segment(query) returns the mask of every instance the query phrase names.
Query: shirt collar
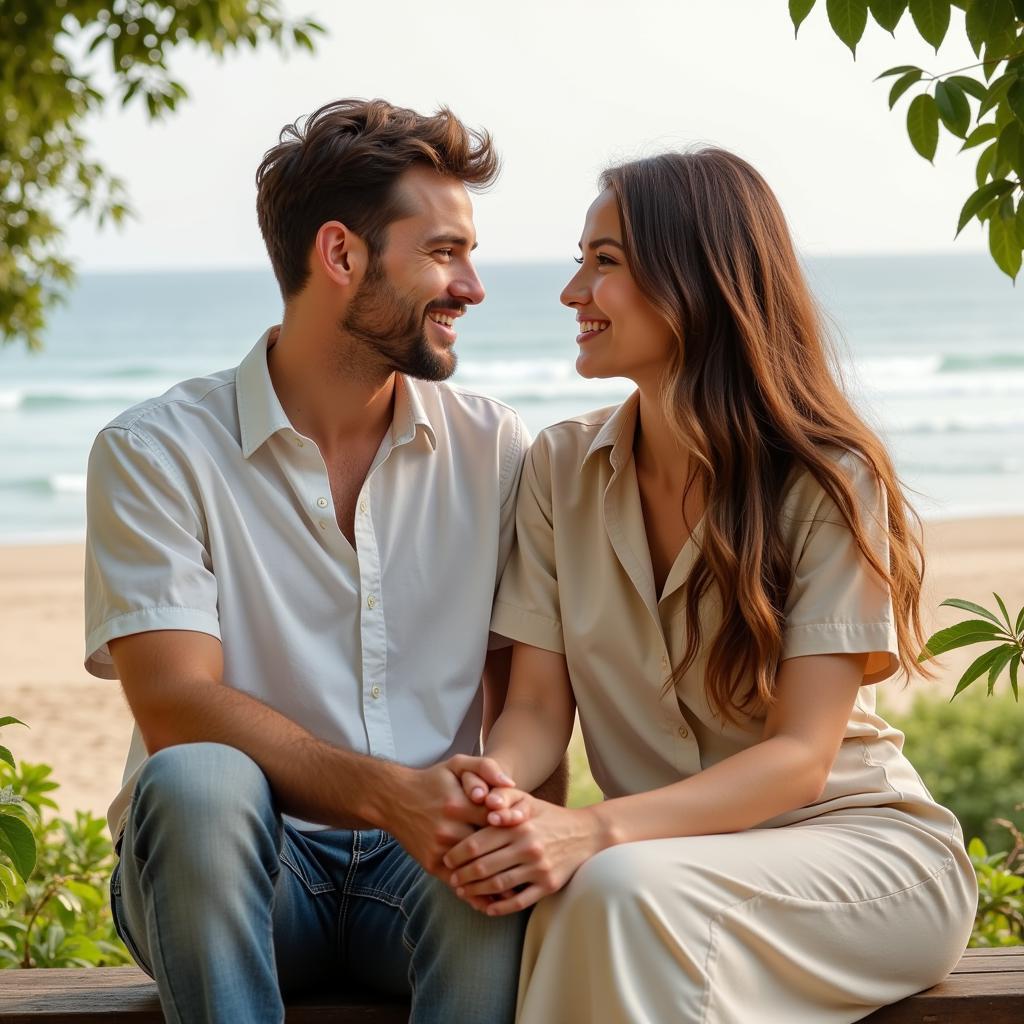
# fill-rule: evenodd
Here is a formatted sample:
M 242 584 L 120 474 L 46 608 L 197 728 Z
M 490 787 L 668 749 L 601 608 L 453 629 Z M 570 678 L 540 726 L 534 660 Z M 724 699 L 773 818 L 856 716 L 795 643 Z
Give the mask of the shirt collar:
M 236 377 L 236 395 L 243 457 L 247 459 L 266 442 L 269 437 L 284 429 L 293 430 L 292 426 L 275 392 L 267 363 L 267 352 L 271 338 L 278 328 L 269 328 L 239 365 Z
M 243 457 L 247 459 L 272 436 L 282 430 L 295 431 L 281 405 L 271 379 L 267 362 L 267 353 L 272 337 L 276 336 L 277 328 L 272 327 L 267 330 L 238 367 L 236 378 L 236 395 Z M 397 377 L 393 419 L 391 428 L 392 442 L 395 446 L 412 442 L 421 426 L 431 449 L 436 451 L 436 435 L 428 419 L 416 382 L 398 373 Z
M 601 449 L 610 449 L 609 458 L 613 470 L 617 472 L 632 456 L 639 404 L 639 390 L 635 392 L 616 408 L 605 422 L 593 440 L 584 458 L 581 468 Z

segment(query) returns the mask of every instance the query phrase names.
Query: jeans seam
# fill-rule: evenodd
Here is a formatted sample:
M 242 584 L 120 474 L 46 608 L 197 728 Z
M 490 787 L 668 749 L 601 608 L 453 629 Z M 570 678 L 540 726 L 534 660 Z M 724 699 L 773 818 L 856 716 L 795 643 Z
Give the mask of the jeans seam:
M 351 890 L 349 895 L 356 897 L 372 899 L 390 906 L 394 908 L 401 908 L 402 904 L 402 898 L 395 895 L 384 890 L 372 887 L 358 887 Z
M 345 877 L 341 884 L 339 891 L 338 935 L 337 940 L 340 961 L 345 964 L 348 960 L 347 921 L 350 901 L 352 880 L 357 869 L 361 850 L 361 832 L 355 829 L 352 833 L 352 854 Z

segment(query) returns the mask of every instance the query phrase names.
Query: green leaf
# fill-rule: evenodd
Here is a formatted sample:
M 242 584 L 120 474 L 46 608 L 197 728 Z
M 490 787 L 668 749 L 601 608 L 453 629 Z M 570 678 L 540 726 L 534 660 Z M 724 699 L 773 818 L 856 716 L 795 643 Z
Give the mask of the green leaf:
M 914 69 L 897 79 L 893 85 L 889 97 L 889 109 L 891 110 L 900 97 L 913 85 L 921 79 L 922 73 L 920 69 Z
M 952 607 L 971 612 L 979 615 L 989 620 L 994 624 L 1001 629 L 1002 623 L 994 614 L 978 604 L 963 599 L 951 598 L 941 602 L 940 607 Z
M 996 125 L 992 122 L 987 122 L 977 126 L 968 136 L 964 144 L 961 148 L 961 152 L 968 149 L 973 148 L 985 142 L 997 137 L 999 131 Z
M 998 657 L 994 658 L 989 667 L 988 674 L 988 685 L 987 692 L 988 696 L 992 696 L 996 682 L 1002 671 L 1017 651 L 1016 646 L 1009 644 L 997 649 L 999 653 Z
M 983 185 L 992 172 L 995 162 L 997 147 L 997 143 L 993 141 L 981 154 L 978 159 L 976 170 L 976 180 L 979 187 Z
M 965 138 L 970 124 L 971 113 L 966 94 L 956 84 L 948 80 L 936 83 L 935 99 L 942 121 L 951 133 L 961 138 Z
M 826 8 L 830 24 L 837 35 L 851 50 L 852 54 L 856 56 L 856 46 L 862 37 L 867 24 L 868 10 L 867 0 L 827 0 Z
M 876 22 L 885 30 L 893 33 L 907 8 L 907 0 L 870 0 L 869 5 L 871 14 Z
M 1010 684 L 1014 697 L 1015 701 L 1019 702 L 1018 681 L 1018 672 L 1022 654 L 1019 650 L 1010 660 L 1009 671 Z
M 1003 34 L 1014 21 L 1014 12 L 1011 0 L 984 0 L 984 2 L 974 2 L 966 12 L 965 24 L 967 35 L 976 56 L 980 55 L 983 44 Z
M 957 696 L 973 682 L 989 669 L 992 663 L 1001 651 L 1001 647 L 996 647 L 979 656 L 966 670 L 959 681 L 951 698 L 952 701 Z
M 4 761 L 13 769 L 16 767 L 14 759 L 9 749 L 4 746 L 0 745 L 0 761 Z
M 1021 268 L 1022 262 L 1022 248 L 1018 236 L 1015 221 L 1005 219 L 999 216 L 995 216 L 989 219 L 989 246 L 990 252 L 997 265 L 1014 281 Z
M 17 724 L 25 726 L 25 723 L 11 716 L 5 716 L 0 719 L 0 727 L 2 727 L 13 724 Z
M 991 109 L 1001 102 L 1011 86 L 1019 80 L 1015 73 L 1006 73 L 988 84 L 985 97 L 980 104 L 977 115 L 979 119 Z
M 970 221 L 992 203 L 1013 191 L 1014 187 L 1012 182 L 1002 179 L 997 181 L 990 182 L 977 189 L 967 200 L 962 209 L 958 223 L 956 234 L 958 236 Z M 962 602 L 954 606 L 973 611 L 978 606 L 967 607 L 968 602 Z M 1001 623 L 990 614 L 983 612 L 987 618 L 992 619 L 1001 629 Z
M 1018 78 L 1016 82 L 1012 83 L 1007 90 L 1006 97 L 1008 104 L 1015 115 L 1020 121 L 1024 122 L 1024 79 Z
M 922 37 L 934 47 L 937 52 L 947 32 L 950 20 L 950 0 L 910 0 L 909 6 L 912 17 Z
M 1014 634 L 1013 624 L 1009 616 L 1005 603 L 999 594 L 993 592 L 993 595 L 1000 609 L 1008 631 L 1011 635 Z
M 978 618 L 964 621 L 938 631 L 928 640 L 918 659 L 920 663 L 955 649 L 975 643 L 1001 639 L 1001 631 L 990 622 Z
M 983 82 L 971 77 L 958 74 L 947 77 L 945 81 L 956 84 L 959 87 L 967 94 L 980 101 L 987 95 L 987 87 Z
M 23 881 L 27 881 L 36 862 L 36 850 L 35 841 L 31 830 L 21 819 L 5 814 L 0 814 L 0 850 L 8 854 L 16 871 Z
M 920 71 L 923 69 L 910 65 L 901 65 L 890 68 L 876 76 L 875 81 L 896 75 L 901 75 L 913 71 Z
M 1022 607 L 1016 620 L 1015 627 L 1015 633 L 1019 636 L 1024 630 L 1024 607 Z M 1020 206 L 1018 209 L 1018 217 L 1020 217 Z M 1023 201 L 1021 205 L 1024 205 Z
M 929 93 L 916 96 L 907 109 L 907 130 L 912 144 L 917 152 L 930 162 L 934 159 L 938 141 L 938 109 L 933 97 Z

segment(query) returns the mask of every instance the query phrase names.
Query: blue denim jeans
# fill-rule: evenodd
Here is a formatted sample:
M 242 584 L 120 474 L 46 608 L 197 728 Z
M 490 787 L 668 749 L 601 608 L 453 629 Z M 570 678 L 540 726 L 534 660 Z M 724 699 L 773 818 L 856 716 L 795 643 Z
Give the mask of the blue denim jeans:
M 218 1021 L 245 1024 L 284 1021 L 283 995 L 324 987 L 366 989 L 411 998 L 413 1024 L 504 1024 L 513 1022 L 525 915 L 488 919 L 457 899 L 445 884 L 426 873 L 387 833 L 378 830 L 301 832 L 281 822 L 265 775 L 249 757 L 229 746 L 205 743 L 168 747 L 150 758 L 139 778 L 110 888 L 116 929 L 141 967 L 156 980 L 166 1020 L 183 1024 Z

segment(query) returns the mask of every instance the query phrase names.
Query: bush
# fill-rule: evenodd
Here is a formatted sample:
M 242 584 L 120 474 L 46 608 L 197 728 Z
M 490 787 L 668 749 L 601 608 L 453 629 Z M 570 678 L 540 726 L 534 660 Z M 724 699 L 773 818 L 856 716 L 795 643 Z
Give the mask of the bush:
M 970 944 L 973 947 L 1000 947 L 1024 944 L 1024 878 L 1020 873 L 1024 868 L 1024 842 L 1020 833 L 1010 822 L 1003 822 L 1012 840 L 1012 849 L 1007 853 L 990 854 L 981 839 L 972 839 L 968 848 L 977 875 L 979 887 L 979 902 Z
M 25 967 L 83 967 L 128 964 L 133 961 L 114 930 L 107 887 L 116 859 L 104 820 L 86 812 L 76 812 L 73 821 L 54 817 L 44 821 L 43 810 L 55 811 L 57 806 L 50 796 L 58 787 L 47 765 L 23 764 L 17 769 L 0 762 L 0 790 L 6 789 L 28 807 L 37 851 L 36 866 L 26 881 L 14 877 L 7 886 L 9 903 L 0 905 L 0 968 Z
M 1006 828 L 995 823 L 995 819 L 1010 817 L 1021 825 L 1021 813 L 1013 810 L 1024 802 L 1024 706 L 1017 704 L 1009 693 L 988 697 L 979 691 L 962 694 L 953 704 L 928 696 L 919 696 L 906 714 L 882 712 L 888 721 L 906 734 L 905 752 L 938 802 L 950 808 L 960 820 L 966 840 L 979 836 L 989 850 L 1006 851 L 1010 844 Z

